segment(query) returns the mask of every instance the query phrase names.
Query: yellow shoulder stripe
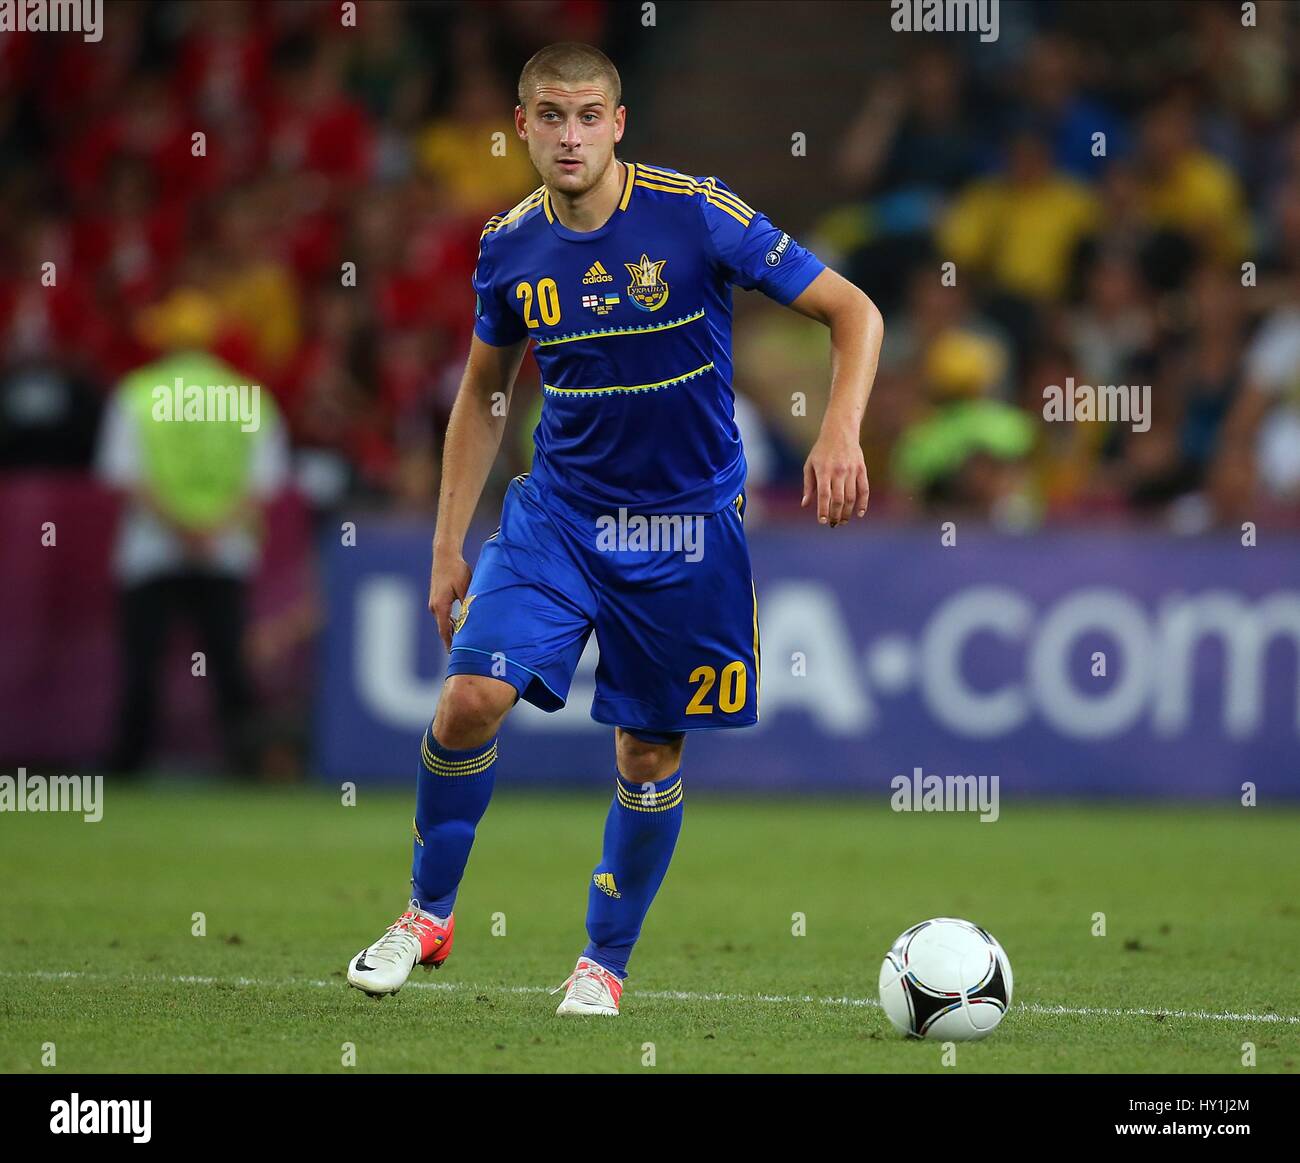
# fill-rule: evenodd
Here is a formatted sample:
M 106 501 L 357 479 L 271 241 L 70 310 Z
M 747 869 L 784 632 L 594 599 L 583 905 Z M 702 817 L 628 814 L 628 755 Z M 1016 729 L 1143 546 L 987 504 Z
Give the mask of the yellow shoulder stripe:
M 540 203 L 545 192 L 544 185 L 534 192 L 504 215 L 495 216 L 488 221 L 480 237 L 481 238 L 514 221 Z
M 690 190 L 654 183 L 644 179 L 638 179 L 637 186 L 690 197 L 702 194 L 708 202 L 734 218 L 743 226 L 748 227 L 752 218 L 737 211 L 727 204 L 712 196 L 702 187 Z
M 718 188 L 716 177 L 710 176 L 701 182 L 689 176 L 648 166 L 642 164 L 643 176 L 670 183 L 681 183 L 687 188 L 704 191 L 721 201 L 730 203 L 738 212 L 752 217 L 755 212 L 753 208 L 732 192 Z

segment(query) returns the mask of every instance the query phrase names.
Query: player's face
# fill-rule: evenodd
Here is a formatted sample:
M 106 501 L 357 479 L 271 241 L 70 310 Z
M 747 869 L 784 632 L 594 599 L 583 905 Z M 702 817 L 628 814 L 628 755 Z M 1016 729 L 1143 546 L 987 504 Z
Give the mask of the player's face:
M 609 95 L 598 82 L 573 86 L 539 85 L 525 115 L 522 109 L 517 110 L 516 117 L 521 134 L 526 136 L 531 160 L 545 183 L 553 189 L 577 196 L 594 187 L 610 165 L 615 145 L 622 135 L 625 107 L 611 109 Z

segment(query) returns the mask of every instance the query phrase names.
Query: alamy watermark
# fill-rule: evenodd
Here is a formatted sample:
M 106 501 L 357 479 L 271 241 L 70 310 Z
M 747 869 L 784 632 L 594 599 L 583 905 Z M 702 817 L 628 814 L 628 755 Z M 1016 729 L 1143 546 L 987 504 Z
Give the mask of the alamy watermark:
M 980 812 L 980 822 L 995 822 L 1000 816 L 999 789 L 999 776 L 950 776 L 924 775 L 922 767 L 915 767 L 911 775 L 898 775 L 892 779 L 890 785 L 893 792 L 889 803 L 895 812 L 927 811 L 934 812 Z
M 242 432 L 254 432 L 260 428 L 260 385 L 186 385 L 182 377 L 177 376 L 172 385 L 159 385 L 153 389 L 152 416 L 155 422 L 239 422 Z
M 703 557 L 704 515 L 690 514 L 629 515 L 626 508 L 620 507 L 616 516 L 608 514 L 597 517 L 596 549 L 600 552 L 649 552 L 682 553 L 685 561 L 698 562 Z
M 999 35 L 999 0 L 891 0 L 891 28 L 897 32 L 979 32 L 981 42 L 988 43 L 996 41 Z
M 1113 385 L 1093 386 L 1076 383 L 1073 377 L 1066 377 L 1065 386 L 1050 385 L 1044 389 L 1043 418 L 1048 421 L 1114 421 L 1130 423 L 1134 432 L 1147 432 L 1151 427 L 1150 407 L 1151 385 Z
M 103 777 L 66 775 L 53 776 L 29 775 L 25 767 L 20 767 L 16 776 L 6 775 L 0 776 L 0 812 L 82 812 L 85 822 L 99 822 L 103 815 Z
M 79 32 L 85 42 L 99 42 L 103 35 L 103 0 L 0 0 L 0 33 L 13 32 Z
M 82 1098 L 78 1092 L 72 1092 L 68 1099 L 58 1099 L 51 1103 L 49 1129 L 52 1134 L 107 1134 L 130 1135 L 134 1143 L 147 1143 L 151 1141 L 151 1100 Z

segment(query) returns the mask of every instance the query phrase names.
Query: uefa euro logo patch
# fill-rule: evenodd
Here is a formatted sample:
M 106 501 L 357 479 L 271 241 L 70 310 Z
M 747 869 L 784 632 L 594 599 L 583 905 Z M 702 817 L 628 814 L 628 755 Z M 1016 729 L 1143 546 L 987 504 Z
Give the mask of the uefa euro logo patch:
M 633 281 L 627 288 L 627 293 L 634 306 L 645 311 L 656 311 L 668 300 L 669 287 L 662 277 L 662 270 L 667 260 L 651 261 L 647 254 L 643 253 L 638 263 L 624 263 Z

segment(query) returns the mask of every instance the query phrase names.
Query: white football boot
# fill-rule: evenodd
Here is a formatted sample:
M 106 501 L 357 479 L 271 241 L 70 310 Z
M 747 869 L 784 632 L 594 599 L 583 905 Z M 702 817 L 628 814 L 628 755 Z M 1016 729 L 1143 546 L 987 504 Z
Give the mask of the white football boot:
M 450 915 L 443 921 L 418 907 L 412 898 L 407 910 L 389 927 L 381 938 L 363 950 L 350 962 L 347 975 L 349 985 L 377 998 L 397 993 L 408 978 L 417 963 L 428 969 L 440 968 L 451 952 L 454 933 L 454 916 Z
M 591 1015 L 618 1016 L 623 983 L 616 975 L 583 955 L 579 959 L 574 971 L 564 983 L 550 993 L 556 993 L 563 989 L 567 991 L 556 1011 L 557 1015 Z

